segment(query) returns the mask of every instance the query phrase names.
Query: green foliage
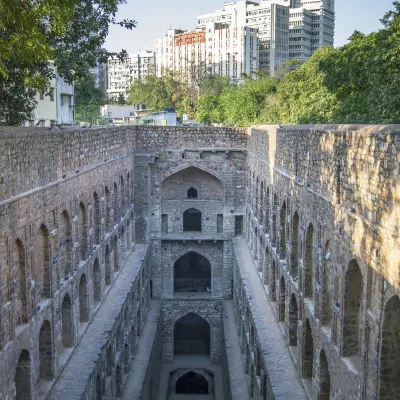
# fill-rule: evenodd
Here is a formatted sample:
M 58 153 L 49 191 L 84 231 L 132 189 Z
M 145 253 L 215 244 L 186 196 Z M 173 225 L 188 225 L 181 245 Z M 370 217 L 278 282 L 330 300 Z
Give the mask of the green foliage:
M 38 1 L 0 0 L 0 76 L 2 91 L 9 92 L 19 87 L 19 101 L 10 103 L 5 97 L 0 96 L 0 111 L 5 114 L 0 115 L 0 122 L 7 120 L 12 121 L 6 115 L 16 114 L 15 120 L 20 120 L 20 116 L 30 114 L 26 111 L 25 104 L 34 104 L 34 96 L 36 91 L 45 92 L 48 88 L 49 80 L 54 74 L 54 65 L 58 73 L 69 83 L 84 77 L 89 67 L 93 67 L 99 62 L 106 61 L 109 54 L 103 47 L 105 41 L 108 34 L 110 25 L 116 24 L 132 30 L 136 23 L 128 20 L 116 21 L 115 16 L 120 4 L 125 4 L 126 0 L 44 0 Z M 127 52 L 122 51 L 118 56 L 125 57 Z M 17 74 L 15 68 L 19 69 Z M 12 105 L 13 109 L 8 108 Z
M 125 95 L 124 97 L 123 93 L 120 93 L 118 97 L 118 100 L 117 101 L 119 105 L 124 105 L 126 104 Z
M 100 106 L 101 106 L 107 103 L 107 99 L 103 92 L 98 88 L 96 88 L 93 76 L 89 72 L 83 77 L 78 79 L 75 83 L 75 103 L 76 121 L 79 123 L 95 124 L 100 117 Z

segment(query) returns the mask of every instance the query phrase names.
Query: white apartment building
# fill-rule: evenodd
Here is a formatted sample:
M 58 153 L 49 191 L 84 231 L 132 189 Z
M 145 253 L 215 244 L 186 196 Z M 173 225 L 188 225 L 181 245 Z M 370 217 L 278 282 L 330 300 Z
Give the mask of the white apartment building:
M 147 76 L 155 73 L 155 52 L 150 50 L 146 50 L 130 55 L 123 63 L 117 58 L 110 57 L 108 61 L 108 83 L 107 94 L 110 99 L 117 100 L 121 93 L 123 94 L 125 99 L 127 99 L 130 89 L 134 81 L 141 80 Z
M 239 27 L 234 23 L 226 22 L 210 22 L 203 26 L 191 31 L 169 30 L 165 37 L 156 40 L 157 75 L 160 76 L 167 70 L 179 72 L 184 80 L 198 85 L 208 73 L 217 74 L 238 80 L 242 79 L 244 74 L 250 75 L 254 70 L 258 69 L 258 42 L 257 29 L 243 26 Z
M 236 24 L 239 28 L 246 26 L 258 29 L 259 49 L 259 68 L 268 71 L 272 77 L 280 64 L 289 59 L 295 59 L 308 60 L 317 48 L 323 46 L 333 46 L 334 28 L 334 0 L 263 0 L 259 3 L 254 1 L 243 0 L 241 1 L 225 3 L 220 9 L 213 13 L 198 16 L 198 28 L 205 27 L 210 23 L 225 23 Z
M 56 74 L 54 78 L 50 82 L 50 88 L 47 94 L 38 93 L 35 98 L 37 105 L 33 113 L 34 115 L 34 119 L 25 122 L 25 126 L 49 127 L 58 124 L 70 125 L 75 123 L 74 100 L 74 84 L 69 84 L 64 81 L 64 79 Z
M 99 63 L 96 67 L 92 68 L 89 69 L 89 71 L 93 77 L 94 81 L 96 87 L 100 89 L 101 89 L 105 94 L 107 90 L 108 70 L 108 63 Z

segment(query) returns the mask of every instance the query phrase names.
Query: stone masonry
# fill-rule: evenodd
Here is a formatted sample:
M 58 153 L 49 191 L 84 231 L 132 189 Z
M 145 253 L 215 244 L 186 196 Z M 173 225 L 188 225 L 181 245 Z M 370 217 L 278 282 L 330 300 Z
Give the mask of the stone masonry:
M 161 381 L 166 382 L 167 392 L 158 397 L 172 399 L 192 384 L 228 399 L 267 399 L 400 399 L 400 302 L 399 297 L 400 126 L 259 126 L 246 130 L 226 128 L 130 127 L 78 130 L 11 129 L 0 131 L 0 399 L 155 399 Z M 161 380 L 161 364 L 173 363 L 177 357 L 181 365 Z M 206 357 L 214 368 L 190 365 L 191 357 Z

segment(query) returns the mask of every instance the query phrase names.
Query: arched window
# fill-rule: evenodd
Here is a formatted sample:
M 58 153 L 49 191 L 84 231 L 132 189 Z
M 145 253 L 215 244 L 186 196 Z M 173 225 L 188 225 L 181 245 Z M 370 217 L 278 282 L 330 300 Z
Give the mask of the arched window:
M 191 251 L 178 259 L 174 265 L 174 292 L 206 292 L 211 290 L 211 266 L 209 261 L 203 256 L 195 252 Z
M 201 212 L 198 210 L 194 208 L 190 208 L 184 212 L 183 219 L 183 230 L 184 232 L 191 231 L 201 231 L 202 225 L 201 216 Z
M 201 375 L 192 371 L 190 371 L 181 377 L 177 380 L 175 389 L 177 394 L 200 394 L 207 395 L 209 392 L 208 381 Z
M 190 199 L 197 199 L 198 195 L 198 193 L 196 189 L 192 187 L 193 188 L 190 188 L 187 192 L 187 198 Z
M 189 313 L 176 322 L 174 328 L 174 354 L 205 354 L 210 355 L 210 327 L 207 321 L 205 320 L 197 314 L 193 313 Z

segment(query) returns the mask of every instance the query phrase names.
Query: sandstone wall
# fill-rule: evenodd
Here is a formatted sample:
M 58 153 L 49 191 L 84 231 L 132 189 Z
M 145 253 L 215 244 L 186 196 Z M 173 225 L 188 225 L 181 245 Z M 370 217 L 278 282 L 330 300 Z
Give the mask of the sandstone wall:
M 248 148 L 246 234 L 255 262 L 288 342 L 293 348 L 293 357 L 300 373 L 315 396 L 326 396 L 330 392 L 333 399 L 356 398 L 397 398 L 398 388 L 393 374 L 399 361 L 398 344 L 392 335 L 400 327 L 398 322 L 389 324 L 388 319 L 399 314 L 399 240 L 397 232 L 398 207 L 400 126 L 287 126 L 280 128 L 269 126 L 253 128 Z

